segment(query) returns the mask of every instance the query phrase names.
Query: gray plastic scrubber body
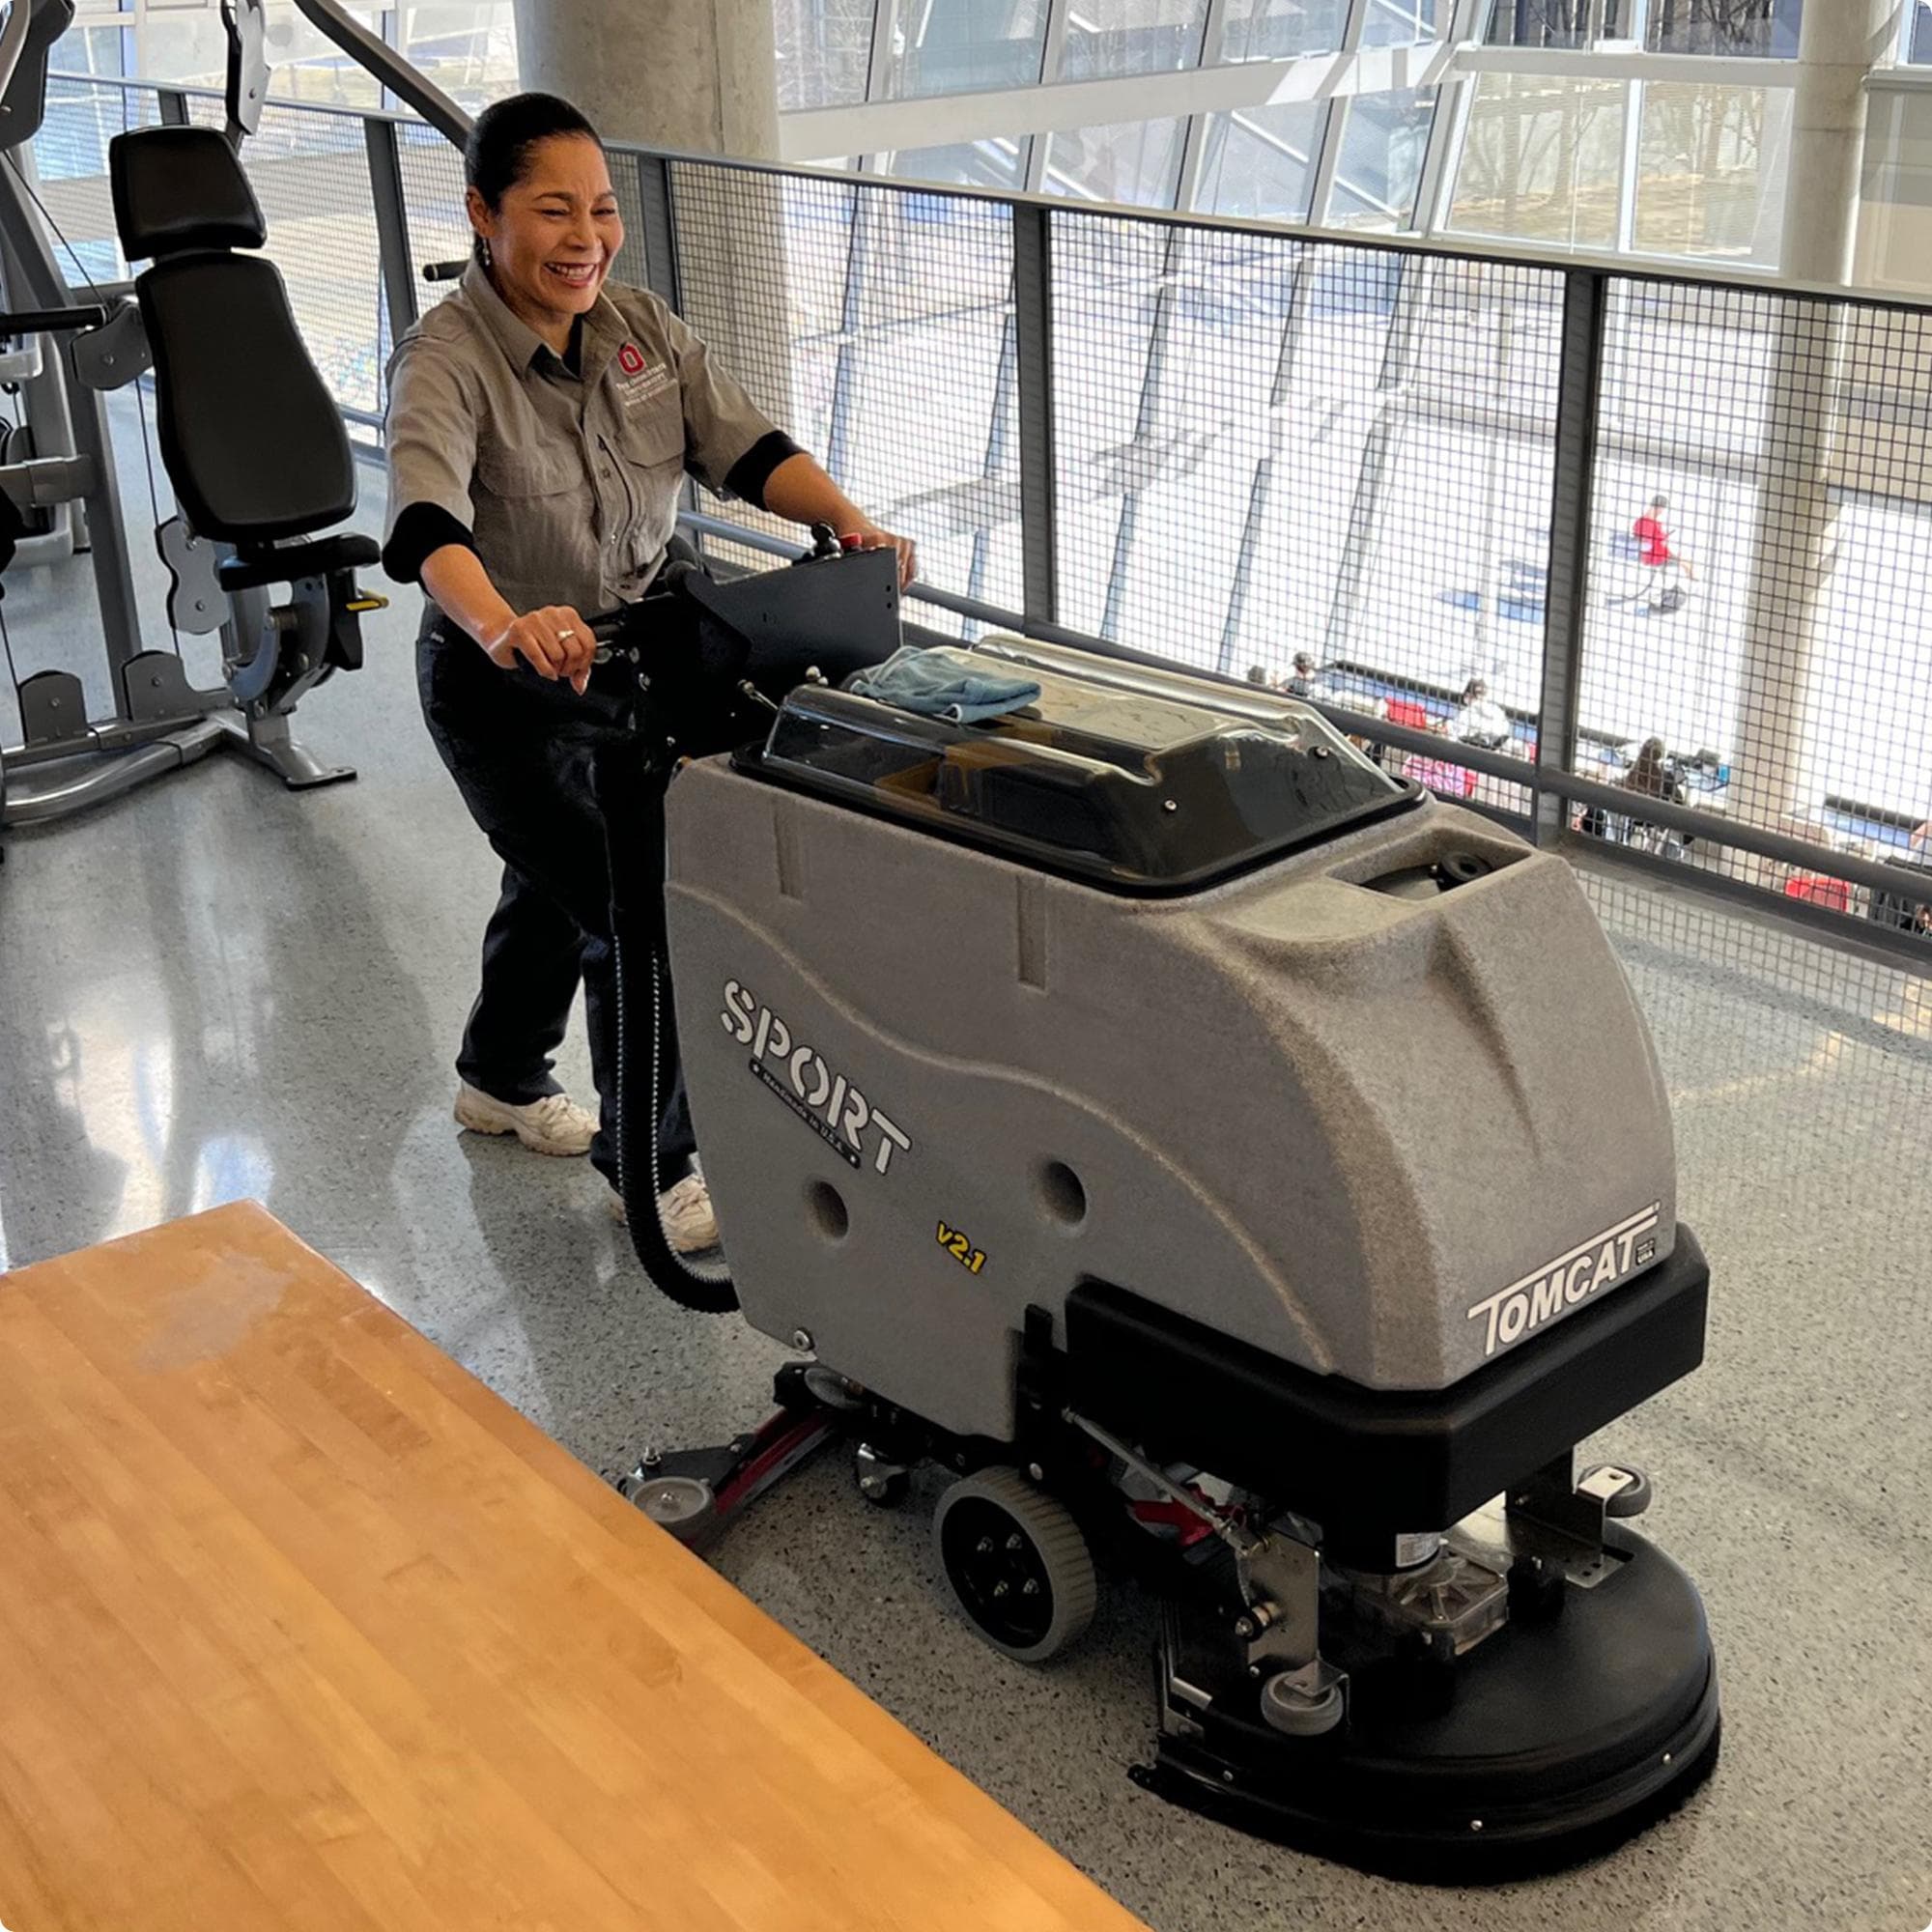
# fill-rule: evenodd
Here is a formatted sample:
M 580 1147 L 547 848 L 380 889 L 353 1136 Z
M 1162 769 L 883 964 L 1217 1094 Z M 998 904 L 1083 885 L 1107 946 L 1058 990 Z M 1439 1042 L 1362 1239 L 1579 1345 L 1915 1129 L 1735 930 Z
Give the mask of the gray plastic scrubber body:
M 669 790 L 668 904 L 679 1030 L 695 1122 L 743 1309 L 753 1327 L 787 1340 L 803 1330 L 823 1361 L 951 1433 L 1011 1439 L 1016 1351 L 1028 1305 L 1054 1312 L 1082 1279 L 1106 1281 L 1296 1365 L 1379 1391 L 1445 1389 L 1668 1254 L 1675 1223 L 1673 1138 L 1656 1058 L 1624 977 L 1571 869 L 1466 812 L 1432 801 L 1184 897 L 1136 898 L 1077 882 L 708 760 L 687 768 Z M 1494 869 L 1453 890 L 1409 897 L 1375 886 L 1468 852 Z M 1645 1241 L 1606 1252 L 1598 1237 L 1636 1223 Z

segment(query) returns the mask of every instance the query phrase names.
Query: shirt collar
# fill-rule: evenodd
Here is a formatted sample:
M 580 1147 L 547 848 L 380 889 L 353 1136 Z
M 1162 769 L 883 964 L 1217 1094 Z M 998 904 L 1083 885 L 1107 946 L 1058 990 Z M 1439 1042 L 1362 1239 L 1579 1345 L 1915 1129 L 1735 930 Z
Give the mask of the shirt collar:
M 461 288 L 518 374 L 526 373 L 541 355 L 561 368 L 562 364 L 543 338 L 514 312 L 497 292 L 480 264 L 472 260 L 464 272 Z M 629 339 L 629 328 L 605 291 L 584 318 L 582 340 L 581 376 L 586 387 L 596 383 L 620 346 Z
M 608 287 L 600 293 L 597 304 L 584 316 L 580 359 L 582 378 L 586 386 L 597 384 L 620 348 L 631 339 L 631 328 L 610 298 Z
M 540 336 L 514 313 L 497 291 L 481 264 L 472 260 L 465 271 L 461 285 L 464 296 L 469 300 L 514 369 L 520 374 L 526 371 L 538 351 L 547 347 Z

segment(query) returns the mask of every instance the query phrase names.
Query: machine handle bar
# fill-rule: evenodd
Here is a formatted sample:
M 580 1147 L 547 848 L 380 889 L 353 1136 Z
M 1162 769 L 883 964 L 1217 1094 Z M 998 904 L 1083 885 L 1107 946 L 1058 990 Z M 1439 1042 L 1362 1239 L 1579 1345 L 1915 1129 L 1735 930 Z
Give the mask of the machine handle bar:
M 0 336 L 23 336 L 32 334 L 89 329 L 104 327 L 109 318 L 107 308 L 98 305 L 80 305 L 54 309 L 17 310 L 0 310 Z

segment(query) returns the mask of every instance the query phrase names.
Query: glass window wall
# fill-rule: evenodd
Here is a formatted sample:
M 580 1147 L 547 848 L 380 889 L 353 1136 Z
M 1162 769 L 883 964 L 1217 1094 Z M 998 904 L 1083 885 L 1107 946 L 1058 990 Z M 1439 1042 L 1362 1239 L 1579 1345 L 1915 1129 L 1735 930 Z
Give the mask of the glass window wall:
M 462 106 L 471 112 L 516 88 L 518 68 L 514 0 L 449 0 L 449 4 L 409 5 L 391 11 L 393 38 L 409 59 Z
M 901 151 L 883 156 L 884 172 L 898 178 L 966 185 L 1011 193 L 1024 190 L 1030 141 L 988 140 Z
M 1448 24 L 1449 0 L 1369 0 L 1361 43 L 1368 47 L 1410 45 L 1436 40 Z
M 1604 42 L 1627 41 L 1633 31 L 1636 0 L 1493 0 L 1485 36 L 1489 44 L 1532 48 L 1583 49 Z
M 1256 104 L 1200 113 L 1198 180 L 1189 169 L 1190 206 L 1218 214 L 1400 232 L 1443 213 L 1416 207 L 1433 138 L 1456 168 L 1446 224 L 1459 233 L 1605 251 L 1618 248 L 1775 267 L 1790 95 L 1786 75 L 1762 89 L 1588 76 L 1487 72 L 1434 88 L 1353 96 L 1362 71 L 1342 51 L 1353 16 L 1364 51 L 1428 44 L 1449 32 L 1462 10 L 1442 0 L 1221 0 L 1214 56 L 1223 63 L 1314 61 L 1290 88 L 1257 90 Z M 781 106 L 790 112 L 917 98 L 1180 72 L 1203 60 L 1212 0 L 893 0 L 888 40 L 879 40 L 881 0 L 774 0 Z M 880 155 L 874 163 L 896 175 L 1012 192 L 1042 177 L 1053 193 L 1143 206 L 1174 205 L 1190 126 L 1182 116 L 1029 136 L 1022 115 L 955 142 Z M 1581 51 L 1636 40 L 1657 54 L 1777 55 L 1795 53 L 1803 0 L 1488 0 L 1476 28 L 1491 46 Z M 226 51 L 216 0 L 80 0 L 80 18 L 57 56 L 62 69 L 220 87 Z M 516 85 L 515 0 L 355 0 L 353 11 L 472 110 Z M 278 97 L 355 107 L 383 105 L 368 75 L 315 33 L 290 0 L 269 0 L 269 41 Z M 1932 62 L 1932 0 L 1909 0 L 1899 51 Z M 1467 118 L 1450 144 L 1435 117 L 1445 106 Z M 1325 207 L 1310 206 L 1315 186 L 1330 182 Z
M 1039 82 L 1047 18 L 1046 0 L 901 0 L 890 67 L 875 91 L 885 97 L 904 99 L 1027 86 Z
M 1797 57 L 1803 0 L 1651 0 L 1646 43 L 1652 51 L 1698 55 Z M 1848 0 L 1822 0 L 1822 4 L 1848 4 Z
M 866 99 L 876 0 L 775 0 L 774 24 L 778 70 L 778 102 L 781 112 L 856 104 Z
M 128 72 L 133 40 L 133 14 L 126 15 L 127 25 L 113 24 L 113 17 L 91 16 L 70 27 L 53 47 L 50 63 L 53 71 L 118 77 Z
M 1316 164 L 1328 110 L 1322 103 L 1271 106 L 1208 118 L 1196 206 L 1203 211 L 1225 216 L 1297 221 L 1308 219 Z
M 1357 96 L 1349 102 L 1327 218 L 1334 226 L 1387 231 L 1401 231 L 1413 225 L 1423 165 L 1435 107 L 1436 90 L 1433 87 Z
M 1788 147 L 1791 97 L 1787 90 L 1651 82 L 1644 87 L 1636 185 L 1634 244 L 1639 252 L 1775 264 L 1778 247 L 1784 161 Z
M 1348 0 L 1230 0 L 1221 59 L 1232 64 L 1335 52 L 1341 47 L 1347 21 Z
M 1624 156 L 1627 88 L 1620 82 L 1580 82 L 1559 77 L 1492 73 L 1481 76 L 1471 107 L 1448 224 L 1455 232 L 1601 250 L 1617 246 Z
M 1186 123 L 1179 118 L 1056 132 L 1050 136 L 1044 183 L 1047 192 L 1088 200 L 1151 207 L 1173 207 L 1177 190 Z
M 269 60 L 273 70 L 273 93 L 279 98 L 341 106 L 375 108 L 384 105 L 381 88 L 375 77 L 320 33 L 288 0 L 271 0 L 265 10 L 265 42 Z M 347 10 L 363 27 L 380 36 L 384 34 L 386 9 L 369 6 L 352 6 Z M 220 85 L 225 75 L 226 45 L 217 14 L 214 38 L 217 50 L 213 84 Z M 150 31 L 164 16 L 149 15 Z
M 1200 65 L 1208 0 L 1070 0 L 1064 59 L 1058 79 L 1073 81 L 1179 71 Z

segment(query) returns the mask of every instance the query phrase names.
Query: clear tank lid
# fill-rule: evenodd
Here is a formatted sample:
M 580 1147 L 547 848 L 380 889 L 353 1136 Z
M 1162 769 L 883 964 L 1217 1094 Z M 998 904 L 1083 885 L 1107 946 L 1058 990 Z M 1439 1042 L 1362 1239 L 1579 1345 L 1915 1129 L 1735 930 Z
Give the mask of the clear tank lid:
M 1390 778 L 1309 706 L 1281 696 L 1017 639 L 992 638 L 970 649 L 943 648 L 963 669 L 1026 678 L 1040 687 L 1037 700 L 985 723 L 957 723 L 825 686 L 802 686 L 785 699 L 762 752 L 746 755 L 747 765 L 790 784 L 1119 890 L 1148 893 L 1190 891 L 1412 802 L 1418 789 Z

